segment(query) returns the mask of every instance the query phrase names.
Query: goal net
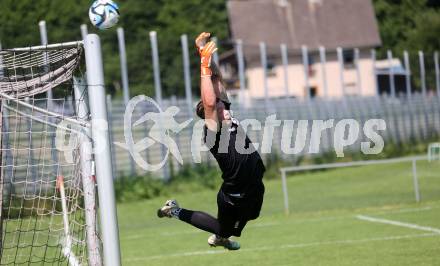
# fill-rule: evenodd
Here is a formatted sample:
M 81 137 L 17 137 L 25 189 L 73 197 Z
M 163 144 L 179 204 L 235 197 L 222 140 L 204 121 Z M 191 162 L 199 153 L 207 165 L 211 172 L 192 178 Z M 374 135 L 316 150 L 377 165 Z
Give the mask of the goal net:
M 69 265 L 101 265 L 100 250 L 101 244 L 97 229 L 95 195 L 95 185 L 93 177 L 89 118 L 86 88 L 81 79 L 73 78 L 81 75 L 79 68 L 83 52 L 82 43 L 76 42 L 49 46 L 13 49 L 0 51 L 1 145 L 0 208 L 0 265 L 44 264 Z

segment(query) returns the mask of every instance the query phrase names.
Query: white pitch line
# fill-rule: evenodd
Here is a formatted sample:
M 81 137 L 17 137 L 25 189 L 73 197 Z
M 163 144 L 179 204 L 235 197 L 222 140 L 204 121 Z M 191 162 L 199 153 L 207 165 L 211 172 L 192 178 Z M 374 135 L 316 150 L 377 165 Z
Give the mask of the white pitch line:
M 353 216 L 351 215 L 343 215 L 339 216 L 330 216 L 326 217 L 310 218 L 294 219 L 296 220 L 285 222 L 273 222 L 263 223 L 265 222 L 248 225 L 247 227 L 261 227 L 276 226 L 290 224 L 295 223 L 295 224 L 299 223 L 320 222 L 324 221 L 337 220 L 350 218 Z M 432 210 L 432 206 L 427 206 L 425 207 L 417 208 L 397 209 L 384 210 L 382 211 L 376 212 L 373 214 L 390 214 L 405 213 L 418 212 Z
M 427 233 L 423 234 L 419 234 L 403 235 L 373 238 L 360 239 L 350 240 L 340 240 L 332 241 L 314 242 L 308 243 L 290 244 L 278 246 L 266 246 L 254 248 L 243 248 L 238 251 L 216 250 L 195 251 L 191 252 L 176 253 L 167 255 L 158 255 L 154 256 L 133 258 L 124 260 L 128 262 L 153 260 L 169 258 L 178 257 L 194 256 L 205 255 L 209 255 L 225 253 L 230 252 L 248 252 L 265 251 L 285 249 L 289 249 L 311 247 L 315 246 L 328 245 L 352 245 L 370 242 L 379 241 L 387 241 L 405 239 L 438 236 L 438 233 Z
M 384 214 L 393 214 L 406 213 L 419 212 L 424 211 L 428 211 L 434 209 L 430 206 L 425 206 L 427 207 L 413 208 L 402 209 L 392 210 L 387 210 L 375 212 L 373 214 L 377 215 Z
M 262 227 L 283 226 L 289 224 L 293 224 L 315 222 L 320 222 L 325 221 L 345 219 L 354 217 L 351 215 L 345 215 L 341 216 L 333 216 L 314 218 L 310 218 L 294 219 L 293 221 L 281 222 L 265 222 L 253 223 L 246 226 L 246 228 L 258 228 Z M 432 210 L 433 208 L 429 206 L 426 207 L 416 208 L 400 209 L 392 210 L 386 210 L 373 213 L 376 215 L 389 214 L 401 213 L 405 213 L 425 211 Z M 168 231 L 160 233 L 161 236 L 168 237 L 172 237 L 178 235 L 188 235 L 202 233 L 207 233 L 197 229 L 184 229 L 177 231 Z M 122 239 L 127 240 L 132 240 L 144 238 L 148 236 L 147 234 L 137 234 L 135 235 L 121 236 Z
M 415 224 L 408 223 L 397 221 L 390 220 L 386 219 L 376 218 L 368 216 L 361 215 L 357 215 L 356 217 L 361 220 L 363 220 L 371 222 L 380 223 L 398 226 L 403 227 L 405 227 L 418 230 L 426 231 L 435 233 L 440 234 L 440 229 L 435 228 L 426 226 L 422 226 Z

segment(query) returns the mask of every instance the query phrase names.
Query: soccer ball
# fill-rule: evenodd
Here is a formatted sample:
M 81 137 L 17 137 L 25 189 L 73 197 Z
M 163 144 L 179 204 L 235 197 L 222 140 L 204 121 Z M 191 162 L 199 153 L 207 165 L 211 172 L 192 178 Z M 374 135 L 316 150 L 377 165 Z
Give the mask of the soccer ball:
M 92 24 L 99 29 L 107 29 L 114 26 L 118 22 L 119 18 L 119 8 L 117 4 L 111 0 L 95 0 L 89 10 L 89 17 Z

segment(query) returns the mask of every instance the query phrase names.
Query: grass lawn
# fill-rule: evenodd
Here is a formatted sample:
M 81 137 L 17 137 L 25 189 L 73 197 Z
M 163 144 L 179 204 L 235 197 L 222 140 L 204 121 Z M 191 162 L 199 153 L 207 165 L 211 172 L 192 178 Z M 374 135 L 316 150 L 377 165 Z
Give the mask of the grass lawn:
M 290 216 L 284 215 L 281 182 L 277 179 L 266 181 L 266 194 L 261 217 L 255 221 L 249 222 L 239 240 L 242 247 L 239 251 L 227 251 L 221 248 L 210 248 L 206 243 L 209 233 L 200 231 L 174 219 L 160 219 L 156 217 L 156 211 L 167 198 L 162 198 L 118 205 L 118 212 L 123 265 L 317 265 L 440 265 L 440 163 L 418 162 L 418 169 L 420 189 L 422 201 L 415 204 L 412 178 L 411 165 L 407 163 L 349 168 L 293 175 L 288 177 Z M 216 191 L 210 190 L 174 195 L 183 207 L 207 212 L 212 214 L 216 214 Z

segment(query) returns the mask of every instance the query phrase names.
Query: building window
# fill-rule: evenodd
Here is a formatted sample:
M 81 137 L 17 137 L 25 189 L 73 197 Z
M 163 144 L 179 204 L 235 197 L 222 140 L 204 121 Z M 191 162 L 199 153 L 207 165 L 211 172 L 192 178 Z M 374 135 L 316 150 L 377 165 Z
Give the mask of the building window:
M 316 74 L 316 72 L 314 68 L 315 61 L 315 57 L 309 53 L 308 56 L 308 73 L 309 77 L 314 77 Z
M 310 96 L 311 98 L 315 98 L 317 95 L 317 87 L 310 87 Z
M 311 98 L 315 98 L 317 95 L 317 87 L 315 86 L 310 86 L 309 88 L 305 87 L 304 89 L 305 93 L 305 98 L 307 95 L 307 89 Z
M 311 65 L 315 64 L 315 57 L 311 54 L 309 52 L 308 57 L 308 61 L 309 65 Z
M 268 59 L 267 66 L 267 73 L 268 77 L 276 77 L 276 71 L 275 67 L 276 67 L 273 61 L 269 60 Z
M 354 66 L 354 49 L 344 49 L 343 52 L 343 58 L 344 66 L 347 68 L 353 68 Z

